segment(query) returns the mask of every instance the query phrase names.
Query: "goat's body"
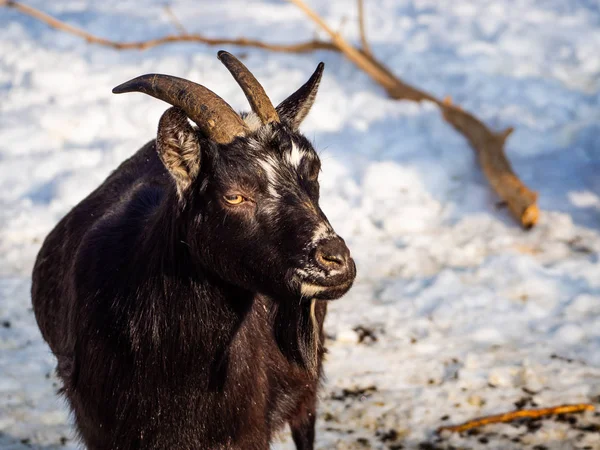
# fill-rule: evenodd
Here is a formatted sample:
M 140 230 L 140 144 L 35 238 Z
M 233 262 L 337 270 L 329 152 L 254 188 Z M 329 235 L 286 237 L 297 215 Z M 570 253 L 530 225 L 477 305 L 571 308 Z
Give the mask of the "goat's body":
M 185 242 L 180 242 L 172 218 L 175 192 L 169 174 L 158 157 L 152 141 L 121 165 L 104 183 L 64 217 L 44 242 L 34 269 L 32 293 L 34 309 L 42 333 L 58 360 L 58 373 L 64 384 L 63 391 L 72 408 L 81 437 L 90 449 L 216 448 L 267 449 L 273 433 L 287 422 L 291 423 L 295 441 L 310 448 L 312 439 L 299 435 L 304 424 L 313 421 L 322 355 L 321 338 L 310 340 L 321 333 L 327 305 L 318 301 L 313 318 L 310 314 L 310 302 L 290 302 L 283 310 L 279 301 L 226 283 L 204 268 L 195 267 L 186 255 Z M 315 364 L 298 364 L 297 354 L 314 359 Z M 292 332 L 309 326 L 310 333 Z
M 258 81 L 238 59 L 224 51 L 218 55 L 249 99 L 253 112 L 239 116 L 224 100 L 205 87 L 181 78 L 158 74 L 142 75 L 113 89 L 113 93 L 143 92 L 174 105 L 161 116 L 156 138 L 123 163 L 107 180 L 62 219 L 44 242 L 33 271 L 32 303 L 41 333 L 58 359 L 57 372 L 63 383 L 62 392 L 72 409 L 78 433 L 89 450 L 225 449 L 266 450 L 275 432 L 288 422 L 297 450 L 313 450 L 317 391 L 321 373 L 323 327 L 327 300 L 339 298 L 350 289 L 357 271 L 345 242 L 336 234 L 319 206 L 319 157 L 298 128 L 313 103 L 324 67 L 321 62 L 309 80 L 275 109 Z

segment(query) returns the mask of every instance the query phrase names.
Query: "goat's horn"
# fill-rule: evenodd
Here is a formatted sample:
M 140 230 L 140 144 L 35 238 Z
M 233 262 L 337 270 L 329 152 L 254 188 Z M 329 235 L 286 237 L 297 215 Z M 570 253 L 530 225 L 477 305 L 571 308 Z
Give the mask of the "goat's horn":
M 231 54 L 225 51 L 218 51 L 218 59 L 225 65 L 244 92 L 250 104 L 252 109 L 259 117 L 263 124 L 280 121 L 278 114 L 262 86 L 244 64 Z
M 174 106 L 180 107 L 192 121 L 196 123 L 203 134 L 217 143 L 228 143 L 238 136 L 243 136 L 248 130 L 242 119 L 222 98 L 203 86 L 187 80 L 173 76 L 157 74 L 148 74 L 137 77 L 114 88 L 112 92 L 116 94 L 131 92 L 141 92 L 162 100 Z

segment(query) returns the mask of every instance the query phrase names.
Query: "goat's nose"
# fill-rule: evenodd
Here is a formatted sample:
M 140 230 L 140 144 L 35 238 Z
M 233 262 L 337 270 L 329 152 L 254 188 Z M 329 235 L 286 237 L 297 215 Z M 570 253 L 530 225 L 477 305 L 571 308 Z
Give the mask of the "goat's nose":
M 318 265 L 322 268 L 328 270 L 342 270 L 348 265 L 348 261 L 350 258 L 350 252 L 342 239 L 338 237 L 321 242 L 317 247 L 315 257 Z

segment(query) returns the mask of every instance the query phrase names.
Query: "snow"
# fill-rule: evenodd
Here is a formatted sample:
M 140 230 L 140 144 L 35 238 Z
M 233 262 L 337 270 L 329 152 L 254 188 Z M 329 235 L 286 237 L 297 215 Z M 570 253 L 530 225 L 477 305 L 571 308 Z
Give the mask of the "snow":
M 506 153 L 524 182 L 540 193 L 541 223 L 528 233 L 520 229 L 492 193 L 466 141 L 444 122 L 434 105 L 394 101 L 340 55 L 324 52 L 303 55 L 277 54 L 251 49 L 227 48 L 242 56 L 277 103 L 308 78 L 320 60 L 327 64 L 318 100 L 302 129 L 322 152 L 321 206 L 352 251 L 358 266 L 357 283 L 347 296 L 331 304 L 327 324 L 329 354 L 326 363 L 327 381 L 322 391 L 317 434 L 317 449 L 390 448 L 546 449 L 600 448 L 597 412 L 577 416 L 577 424 L 555 418 L 536 422 L 489 426 L 476 435 L 434 434 L 438 426 L 510 410 L 521 400 L 528 406 L 600 401 L 600 8 L 593 0 L 457 0 L 450 2 L 427 0 L 365 2 L 369 35 L 374 52 L 405 80 L 440 97 L 447 95 L 497 129 L 515 126 Z M 105 178 L 109 172 L 154 135 L 164 104 L 143 95 L 113 96 L 110 88 L 144 72 L 163 72 L 203 82 L 239 109 L 247 109 L 245 97 L 216 58 L 217 49 L 188 43 L 163 46 L 144 52 L 120 52 L 87 44 L 10 10 L 0 9 L 0 449 L 77 448 L 67 408 L 55 394 L 59 384 L 53 373 L 55 361 L 39 334 L 30 306 L 30 272 L 42 241 L 58 220 Z M 192 3 L 176 0 L 169 3 L 187 30 L 213 36 L 246 36 L 280 43 L 313 38 L 314 26 L 294 6 L 279 0 Z M 175 31 L 159 0 L 144 2 L 102 1 L 29 0 L 29 4 L 101 36 L 127 40 L 149 39 Z M 336 0 L 310 3 L 332 26 L 356 43 L 355 3 Z M 274 448 L 294 448 L 286 431 Z

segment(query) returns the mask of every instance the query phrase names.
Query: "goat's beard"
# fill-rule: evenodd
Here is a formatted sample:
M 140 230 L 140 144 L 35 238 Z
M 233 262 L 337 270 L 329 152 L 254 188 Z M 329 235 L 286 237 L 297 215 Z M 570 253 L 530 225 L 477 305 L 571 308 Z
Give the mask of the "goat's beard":
M 295 363 L 317 376 L 321 343 L 320 326 L 316 311 L 316 299 L 298 302 L 291 299 L 285 301 L 275 301 L 270 312 L 272 324 L 275 324 L 274 333 L 278 346 L 287 359 Z

